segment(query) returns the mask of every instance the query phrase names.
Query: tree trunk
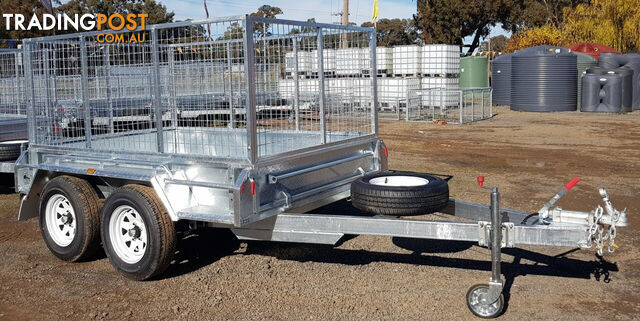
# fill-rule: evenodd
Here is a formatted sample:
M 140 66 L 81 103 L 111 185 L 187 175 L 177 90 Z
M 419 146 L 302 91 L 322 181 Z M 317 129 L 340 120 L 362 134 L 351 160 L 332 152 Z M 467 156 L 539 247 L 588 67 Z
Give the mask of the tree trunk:
M 481 32 L 484 26 L 480 26 L 482 27 L 477 28 L 475 34 L 472 44 L 471 44 L 468 53 L 467 51 L 467 55 L 471 55 L 474 51 L 479 45 L 480 41 Z

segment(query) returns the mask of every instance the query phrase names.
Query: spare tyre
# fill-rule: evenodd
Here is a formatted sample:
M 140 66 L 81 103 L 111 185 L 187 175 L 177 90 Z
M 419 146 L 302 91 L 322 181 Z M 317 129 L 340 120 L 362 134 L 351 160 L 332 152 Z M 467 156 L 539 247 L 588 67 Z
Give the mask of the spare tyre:
M 13 141 L 6 141 L 0 142 L 0 161 L 11 161 L 16 160 L 20 156 L 21 152 L 21 145 L 28 142 L 25 140 L 15 140 Z
M 448 184 L 446 180 L 427 174 L 404 172 L 387 172 L 366 175 L 353 182 L 351 186 L 351 198 L 353 206 L 360 210 L 376 214 L 399 216 L 421 215 L 439 211 L 448 205 L 449 197 Z

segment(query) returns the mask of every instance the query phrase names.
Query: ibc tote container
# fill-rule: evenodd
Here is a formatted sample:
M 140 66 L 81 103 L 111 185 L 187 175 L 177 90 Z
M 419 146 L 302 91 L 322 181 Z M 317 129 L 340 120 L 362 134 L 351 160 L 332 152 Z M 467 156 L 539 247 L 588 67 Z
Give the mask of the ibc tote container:
M 423 75 L 445 75 L 458 74 L 460 65 L 460 50 L 458 46 L 454 45 L 436 44 L 426 45 L 422 47 L 421 62 L 421 71 Z
M 323 62 L 324 60 L 323 71 L 326 73 L 332 73 L 336 71 L 336 51 L 333 49 L 325 49 L 322 51 L 323 55 Z M 311 56 L 311 71 L 317 74 L 318 70 L 318 54 L 317 50 L 313 50 Z
M 397 46 L 393 48 L 393 70 L 394 74 L 399 75 L 418 75 L 421 71 L 421 47 L 413 45 L 409 46 Z
M 378 47 L 376 50 L 377 70 L 379 75 L 386 74 L 393 74 L 393 52 L 392 48 L 382 47 Z
M 421 89 L 428 89 L 432 88 L 445 89 L 445 91 L 434 91 L 429 94 L 429 91 L 423 90 L 422 103 L 423 106 L 441 106 L 450 107 L 459 105 L 459 78 L 428 77 L 421 78 Z
M 362 54 L 363 50 L 360 48 L 341 48 L 336 50 L 336 75 L 356 75 L 361 74 L 362 70 L 362 60 L 366 58 Z
M 290 100 L 294 98 L 293 96 L 295 90 L 294 85 L 295 87 L 294 80 L 292 79 L 279 79 L 278 82 L 278 90 L 280 94 L 280 96 L 284 99 Z
M 312 65 L 313 61 L 311 52 L 303 51 L 298 51 L 298 73 L 307 73 L 312 71 Z M 293 74 L 295 71 L 295 52 L 287 52 L 285 55 L 285 72 Z
M 408 90 L 420 89 L 420 79 L 412 77 L 408 77 L 406 78 L 380 78 L 377 83 L 378 99 L 379 101 L 391 104 L 400 103 L 406 103 L 408 95 Z

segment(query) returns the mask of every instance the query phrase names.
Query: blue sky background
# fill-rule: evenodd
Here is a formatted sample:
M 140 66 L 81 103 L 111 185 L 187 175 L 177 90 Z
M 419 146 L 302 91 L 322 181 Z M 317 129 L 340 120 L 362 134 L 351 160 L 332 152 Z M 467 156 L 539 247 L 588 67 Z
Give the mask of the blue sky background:
M 253 12 L 260 6 L 264 4 L 280 7 L 285 13 L 278 18 L 297 20 L 306 20 L 313 17 L 319 22 L 332 23 L 340 20 L 340 18 L 331 14 L 341 12 L 343 0 L 322 0 L 318 1 L 292 0 L 207 0 L 207 6 L 211 17 L 218 16 L 240 15 Z M 176 20 L 204 18 L 203 0 L 159 0 L 162 4 L 166 6 L 169 11 L 174 11 Z M 379 18 L 411 18 L 416 11 L 416 0 L 379 0 Z M 350 0 L 350 21 L 355 22 L 359 25 L 364 22 L 371 20 L 373 5 L 373 0 Z M 508 33 L 501 28 L 497 27 L 492 30 L 491 36 Z M 470 43 L 473 38 L 469 37 L 464 42 Z

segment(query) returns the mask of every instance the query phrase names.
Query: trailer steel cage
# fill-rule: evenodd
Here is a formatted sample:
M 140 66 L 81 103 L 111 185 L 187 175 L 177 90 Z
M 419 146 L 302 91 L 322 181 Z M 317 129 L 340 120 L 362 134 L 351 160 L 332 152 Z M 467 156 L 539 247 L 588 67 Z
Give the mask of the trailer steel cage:
M 0 141 L 19 140 L 26 139 L 26 133 L 27 129 L 26 118 L 27 108 L 24 87 L 24 79 L 22 54 L 22 50 L 18 49 L 0 49 Z
M 37 169 L 62 170 L 85 173 L 88 167 L 97 169 L 95 175 L 149 182 L 155 187 L 173 219 L 196 219 L 239 226 L 280 212 L 285 208 L 320 205 L 330 199 L 347 197 L 350 182 L 361 175 L 386 168 L 386 161 L 380 160 L 375 105 L 376 77 L 357 84 L 326 82 L 322 63 L 318 64 L 317 86 L 310 95 L 315 104 L 304 105 L 297 83 L 295 99 L 282 99 L 278 80 L 284 78 L 286 55 L 314 50 L 321 59 L 324 51 L 347 47 L 370 52 L 370 69 L 375 68 L 375 35 L 373 29 L 243 16 L 211 19 L 150 26 L 147 30 L 106 32 L 121 36 L 124 42 L 100 43 L 99 32 L 94 32 L 29 39 L 24 44 L 27 89 L 30 151 L 20 162 L 19 168 L 33 178 Z M 364 91 L 370 95 L 366 101 L 347 103 L 331 97 L 361 96 Z M 25 194 L 29 190 L 32 180 L 19 175 L 18 185 Z

